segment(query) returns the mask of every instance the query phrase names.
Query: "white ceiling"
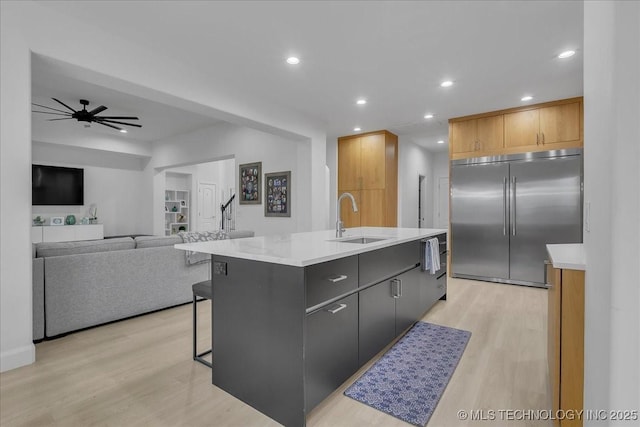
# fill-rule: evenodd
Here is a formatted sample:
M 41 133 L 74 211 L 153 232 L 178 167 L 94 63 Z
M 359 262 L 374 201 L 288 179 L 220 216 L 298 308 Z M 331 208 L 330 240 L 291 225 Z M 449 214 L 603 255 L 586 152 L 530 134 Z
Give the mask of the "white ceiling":
M 520 98 L 527 93 L 534 96 L 533 103 L 582 95 L 582 70 L 583 4 L 579 1 L 409 1 L 246 1 L 174 2 L 131 1 L 75 2 L 45 2 L 49 6 L 120 37 L 197 68 L 231 87 L 246 90 L 272 103 L 300 111 L 326 123 L 329 137 L 352 134 L 356 125 L 367 131 L 385 129 L 409 138 L 429 149 L 446 150 L 446 144 L 438 146 L 435 141 L 447 138 L 449 118 L 522 105 Z M 143 119 L 147 140 L 185 128 L 201 126 L 208 119 L 188 113 L 184 116 L 169 107 L 147 104 L 124 94 L 101 92 L 85 85 L 77 89 L 59 82 L 48 85 L 42 82 L 48 78 L 44 69 L 42 75 L 34 74 L 34 85 L 41 86 L 55 97 L 68 97 L 70 102 L 85 97 L 110 107 L 110 113 L 139 115 Z M 556 55 L 567 48 L 578 51 L 572 59 L 558 60 Z M 300 56 L 302 62 L 297 66 L 286 65 L 285 58 L 290 55 Z M 440 88 L 439 82 L 449 78 L 456 83 L 450 88 Z M 152 120 L 149 111 L 156 111 L 164 119 Z M 360 96 L 369 102 L 361 107 L 354 103 Z M 424 120 L 427 111 L 436 115 L 434 119 Z

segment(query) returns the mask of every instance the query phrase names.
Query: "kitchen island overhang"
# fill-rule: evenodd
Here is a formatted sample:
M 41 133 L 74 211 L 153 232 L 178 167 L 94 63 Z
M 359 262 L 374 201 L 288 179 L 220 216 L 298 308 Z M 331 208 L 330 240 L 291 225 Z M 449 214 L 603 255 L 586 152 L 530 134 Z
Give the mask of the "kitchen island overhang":
M 175 245 L 179 249 L 211 254 L 213 291 L 212 308 L 213 384 L 228 392 L 284 425 L 303 426 L 307 413 L 397 336 L 403 333 L 446 293 L 446 230 L 368 227 L 347 230 L 340 240 L 332 230 Z M 424 240 L 438 236 L 440 241 L 442 269 L 435 274 L 423 271 Z

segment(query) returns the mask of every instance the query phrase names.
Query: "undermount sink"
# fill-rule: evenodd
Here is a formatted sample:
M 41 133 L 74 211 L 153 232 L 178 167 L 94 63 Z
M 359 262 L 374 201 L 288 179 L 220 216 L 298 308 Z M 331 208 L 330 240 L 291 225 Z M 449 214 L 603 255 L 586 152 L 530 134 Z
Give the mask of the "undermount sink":
M 336 239 L 335 241 L 341 242 L 344 243 L 350 243 L 365 244 L 372 243 L 385 240 L 388 240 L 388 238 L 371 237 L 361 236 L 362 237 L 357 237 L 342 239 Z

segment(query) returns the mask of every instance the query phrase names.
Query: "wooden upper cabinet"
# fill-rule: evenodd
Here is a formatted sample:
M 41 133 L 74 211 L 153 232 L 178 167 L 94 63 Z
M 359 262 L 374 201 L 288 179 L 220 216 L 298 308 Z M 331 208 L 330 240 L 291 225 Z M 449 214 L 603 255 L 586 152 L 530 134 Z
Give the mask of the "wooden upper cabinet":
M 454 122 L 451 125 L 451 149 L 452 153 L 461 154 L 470 154 L 474 156 L 482 156 L 486 152 L 490 152 L 502 149 L 504 140 L 503 136 L 503 116 L 499 115 Z
M 386 165 L 385 152 L 385 134 L 371 134 L 360 138 L 361 156 L 360 165 L 361 169 L 362 183 L 361 189 L 385 189 L 385 169 Z M 362 171 L 367 171 L 363 174 Z
M 563 143 L 576 141 L 577 142 L 581 141 L 581 105 L 578 101 L 574 103 L 557 105 L 540 109 L 540 122 L 541 144 L 545 145 Z
M 476 119 L 477 121 L 477 137 L 479 149 L 480 151 L 485 152 L 493 151 L 502 149 L 504 145 L 504 134 L 503 130 L 504 126 L 504 120 L 502 115 L 496 115 L 498 116 L 493 116 Z
M 349 192 L 356 198 L 359 211 L 354 213 L 349 202 L 344 200 L 340 208 L 341 216 L 345 227 L 370 226 L 384 226 L 393 227 L 397 226 L 397 136 L 387 131 L 378 131 L 354 136 L 347 136 L 338 138 L 338 193 Z
M 548 150 L 553 149 L 583 147 L 583 120 L 582 97 L 570 99 L 470 116 L 450 120 L 450 155 L 452 159 Z
M 340 172 L 338 176 L 338 188 L 348 190 L 359 189 L 361 184 L 361 138 L 352 138 L 348 139 L 340 140 L 338 144 L 338 168 Z
M 539 110 L 535 109 L 505 114 L 504 126 L 504 134 L 507 147 L 518 147 L 535 146 L 539 144 Z
M 464 121 L 456 122 L 451 123 L 450 136 L 450 145 L 452 153 L 472 153 L 477 150 L 477 141 L 476 136 L 477 120 L 473 119 Z

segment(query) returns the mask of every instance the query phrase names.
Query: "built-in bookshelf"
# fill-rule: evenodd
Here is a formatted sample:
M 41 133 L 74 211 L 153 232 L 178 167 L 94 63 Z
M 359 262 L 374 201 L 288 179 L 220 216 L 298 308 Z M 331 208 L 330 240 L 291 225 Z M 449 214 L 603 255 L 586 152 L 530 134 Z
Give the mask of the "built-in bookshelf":
M 190 201 L 189 196 L 189 191 L 183 190 L 165 190 L 165 235 L 168 236 L 176 234 L 181 231 L 190 231 L 189 216 Z

